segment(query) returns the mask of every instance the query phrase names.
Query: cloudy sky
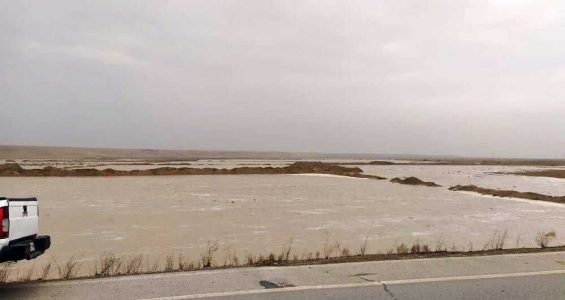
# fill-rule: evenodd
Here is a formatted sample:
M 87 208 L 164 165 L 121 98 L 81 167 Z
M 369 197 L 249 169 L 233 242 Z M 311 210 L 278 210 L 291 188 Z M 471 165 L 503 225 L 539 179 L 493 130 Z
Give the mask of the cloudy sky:
M 565 2 L 558 0 L 498 0 L 330 1 L 326 0 L 150 1 L 22 1 L 0 0 L 0 144 L 8 144 L 195 149 L 444 154 L 475 156 L 534 157 L 565 157 Z

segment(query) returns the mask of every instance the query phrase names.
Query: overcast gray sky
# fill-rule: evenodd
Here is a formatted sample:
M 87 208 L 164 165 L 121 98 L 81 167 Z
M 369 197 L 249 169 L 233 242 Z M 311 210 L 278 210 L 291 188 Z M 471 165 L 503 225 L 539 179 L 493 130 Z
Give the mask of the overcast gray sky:
M 540 0 L 350 1 L 269 1 L 265 0 L 205 1 L 22 1 L 0 0 L 0 144 L 11 144 L 189 149 L 448 154 L 476 156 L 549 157 L 565 158 L 565 2 Z

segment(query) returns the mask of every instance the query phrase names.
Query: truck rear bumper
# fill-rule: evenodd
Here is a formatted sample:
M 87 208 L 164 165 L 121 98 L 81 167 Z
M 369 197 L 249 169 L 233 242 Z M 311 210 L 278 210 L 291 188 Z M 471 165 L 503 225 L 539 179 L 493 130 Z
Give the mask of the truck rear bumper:
M 23 241 L 18 241 L 17 243 L 11 244 L 3 248 L 0 252 L 0 262 L 11 261 L 17 261 L 25 259 L 29 260 L 37 257 L 44 253 L 51 245 L 51 241 L 50 236 L 47 235 L 43 236 L 37 236 L 32 239 L 27 240 Z

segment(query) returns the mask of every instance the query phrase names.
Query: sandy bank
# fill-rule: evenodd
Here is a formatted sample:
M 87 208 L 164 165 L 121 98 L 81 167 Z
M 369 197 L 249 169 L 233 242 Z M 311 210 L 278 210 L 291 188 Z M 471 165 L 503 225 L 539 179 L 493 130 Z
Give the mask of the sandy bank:
M 408 177 L 406 178 L 394 178 L 390 180 L 391 182 L 396 183 L 410 185 L 415 185 L 433 187 L 437 187 L 441 186 L 433 182 L 427 182 L 415 177 Z
M 518 198 L 532 200 L 553 202 L 556 203 L 565 204 L 565 196 L 554 196 L 544 195 L 536 193 L 530 192 L 522 192 L 507 190 L 499 190 L 495 189 L 483 188 L 473 185 L 459 185 L 448 188 L 453 191 L 462 191 L 473 192 L 485 195 L 498 196 L 496 197 Z
M 556 178 L 565 179 L 565 169 L 554 169 L 552 170 L 536 170 L 517 172 L 512 173 L 508 173 L 506 174 L 519 175 L 525 176 L 544 177 L 549 177 Z
M 359 168 L 355 167 L 346 167 L 320 162 L 296 162 L 291 165 L 283 167 L 239 167 L 231 169 L 203 168 L 192 168 L 186 167 L 178 168 L 168 167 L 140 170 L 122 170 L 108 169 L 100 170 L 91 168 L 75 169 L 67 169 L 48 166 L 41 169 L 25 169 L 15 163 L 4 164 L 0 165 L 0 176 L 9 177 L 66 177 L 89 176 L 146 176 L 169 175 L 226 175 L 249 174 L 303 174 L 308 173 L 327 174 L 343 176 L 360 177 L 370 175 L 362 175 L 363 171 Z

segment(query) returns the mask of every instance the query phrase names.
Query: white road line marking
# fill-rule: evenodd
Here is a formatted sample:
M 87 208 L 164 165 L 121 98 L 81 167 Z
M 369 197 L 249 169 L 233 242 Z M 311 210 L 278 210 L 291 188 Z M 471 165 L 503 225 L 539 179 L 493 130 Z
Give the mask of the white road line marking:
M 383 284 L 379 282 L 367 282 L 365 283 L 337 284 L 329 285 L 306 286 L 294 287 L 267 289 L 248 290 L 228 292 L 207 293 L 203 294 L 184 295 L 178 296 L 166 297 L 143 299 L 141 300 L 173 300 L 196 299 L 215 297 L 229 296 L 246 295 L 257 294 L 276 293 L 294 291 L 313 290 L 317 290 L 339 288 L 354 288 L 361 287 L 382 286 Z
M 386 284 L 387 286 L 401 284 L 438 282 L 455 281 L 485 279 L 506 278 L 530 276 L 543 275 L 565 274 L 565 270 L 552 270 L 550 271 L 527 272 L 515 273 L 508 273 L 465 276 L 441 277 L 416 279 L 398 280 L 380 281 L 361 283 L 322 285 L 281 288 L 273 289 L 249 290 L 227 292 L 223 292 L 187 295 L 155 298 L 143 299 L 144 300 L 174 300 L 195 299 L 199 299 L 215 297 L 222 297 L 242 295 L 262 294 L 309 290 L 335 289 L 380 286 Z
M 548 271 L 526 272 L 512 273 L 488 274 L 480 275 L 458 276 L 447 277 L 431 278 L 412 279 L 400 280 L 385 280 L 381 282 L 387 285 L 418 283 L 442 282 L 449 281 L 460 281 L 464 280 L 485 279 L 508 278 L 529 276 L 544 275 L 565 274 L 565 270 L 552 270 Z

